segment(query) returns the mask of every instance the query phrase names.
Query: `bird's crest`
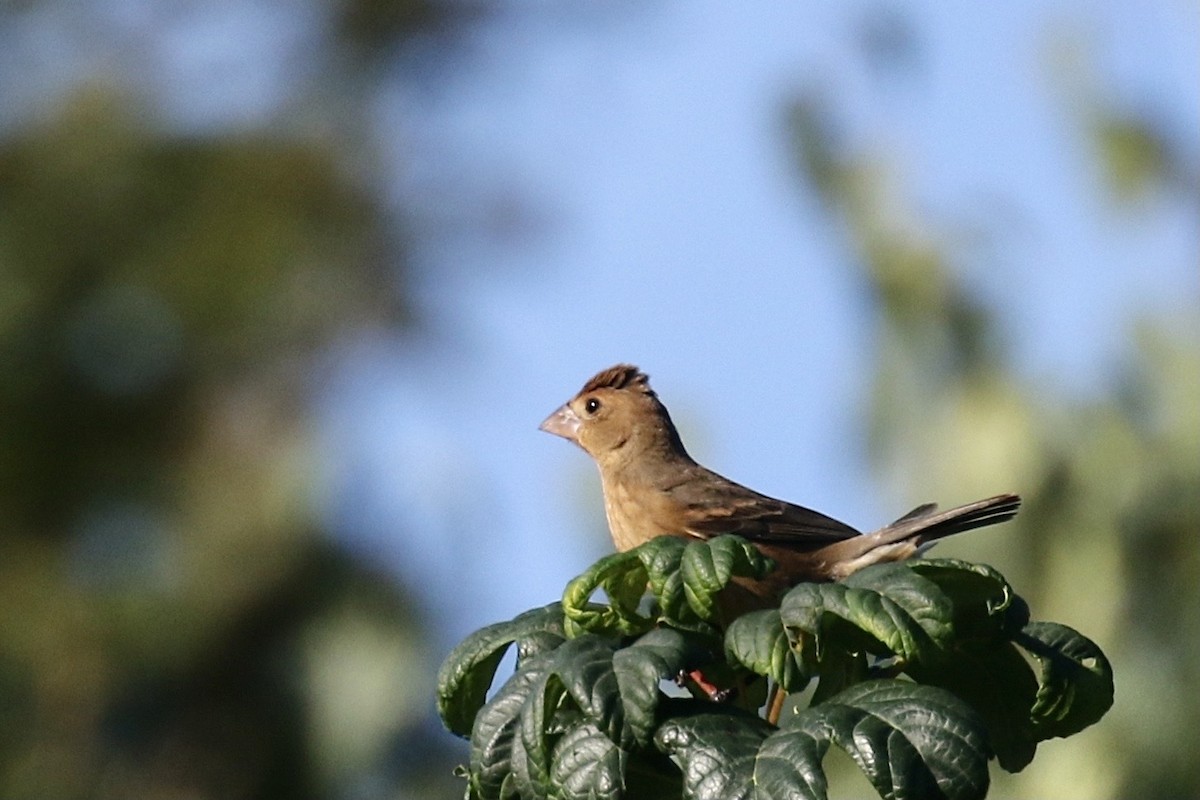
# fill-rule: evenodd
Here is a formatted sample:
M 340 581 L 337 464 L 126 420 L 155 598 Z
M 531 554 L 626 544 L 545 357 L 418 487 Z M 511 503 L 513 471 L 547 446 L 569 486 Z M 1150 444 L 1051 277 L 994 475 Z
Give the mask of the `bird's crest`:
M 635 366 L 627 364 L 619 364 L 602 371 L 591 378 L 580 391 L 580 394 L 602 388 L 607 388 L 619 390 L 631 387 L 637 387 L 649 393 L 653 394 L 649 388 L 648 376 Z

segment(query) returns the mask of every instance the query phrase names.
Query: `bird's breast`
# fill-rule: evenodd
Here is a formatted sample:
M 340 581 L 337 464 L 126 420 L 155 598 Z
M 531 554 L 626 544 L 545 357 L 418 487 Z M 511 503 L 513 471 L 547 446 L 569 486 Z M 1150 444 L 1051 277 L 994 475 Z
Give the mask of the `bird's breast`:
M 663 493 L 617 481 L 604 481 L 604 490 L 606 514 L 613 541 L 618 551 L 627 551 L 661 535 L 686 535 L 671 507 L 669 500 Z

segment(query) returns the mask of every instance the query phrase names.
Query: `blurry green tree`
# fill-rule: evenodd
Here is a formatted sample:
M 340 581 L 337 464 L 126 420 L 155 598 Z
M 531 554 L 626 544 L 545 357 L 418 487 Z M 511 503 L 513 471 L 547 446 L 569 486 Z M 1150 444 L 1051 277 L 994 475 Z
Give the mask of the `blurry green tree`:
M 1107 393 L 1091 398 L 1074 397 L 1059 388 L 1028 385 L 1010 359 L 994 313 L 964 287 L 960 231 L 937 228 L 921 219 L 890 174 L 885 155 L 847 151 L 836 131 L 837 109 L 816 96 L 797 99 L 788 118 L 803 179 L 813 187 L 848 238 L 878 312 L 875 381 L 871 397 L 871 454 L 886 483 L 905 497 L 968 497 L 1000 487 L 1021 493 L 1027 502 L 1014 526 L 1000 535 L 945 542 L 936 553 L 997 562 L 1040 614 L 1086 630 L 1109 655 L 1117 680 L 1116 701 L 1109 718 L 1016 775 L 998 774 L 991 797 L 1195 797 L 1200 790 L 1200 764 L 1195 757 L 1194 732 L 1200 725 L 1200 700 L 1191 689 L 1200 677 L 1200 554 L 1193 543 L 1200 526 L 1200 319 L 1194 297 L 1179 318 L 1145 320 L 1131 333 L 1128 361 L 1114 366 L 1115 380 Z M 1108 192 L 1118 213 L 1139 211 L 1138 198 L 1169 192 L 1197 217 L 1200 181 L 1152 119 L 1104 104 L 1101 92 L 1080 107 L 1079 139 L 1098 159 L 1099 193 Z M 1003 241 L 1005 230 L 982 232 Z
M 391 233 L 398 222 L 344 160 L 352 130 L 310 137 L 286 127 L 198 135 L 173 132 L 148 100 L 95 83 L 9 128 L 0 144 L 0 725 L 0 797 L 319 797 L 346 790 L 346 780 L 374 780 L 382 793 L 401 785 L 423 797 L 449 785 L 448 766 L 419 730 L 429 704 L 403 690 L 431 680 L 432 664 L 415 607 L 389 576 L 373 573 L 332 548 L 318 522 L 308 392 L 323 349 L 353 326 L 409 324 L 404 295 L 407 244 Z M 379 4 L 340 2 L 328 46 L 375 54 L 434 17 L 425 3 Z M 421 757 L 396 761 L 400 746 Z

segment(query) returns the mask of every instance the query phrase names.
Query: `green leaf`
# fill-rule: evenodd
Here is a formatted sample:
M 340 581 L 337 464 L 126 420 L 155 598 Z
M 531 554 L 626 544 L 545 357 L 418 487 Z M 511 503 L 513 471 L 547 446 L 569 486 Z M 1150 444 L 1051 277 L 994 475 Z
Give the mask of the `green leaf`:
M 786 629 L 782 624 L 779 609 L 767 609 L 742 615 L 733 621 L 725 632 L 725 652 L 728 660 L 746 667 L 756 673 L 770 678 L 787 692 L 797 692 L 809 682 L 810 676 L 798 658 Z
M 807 634 L 815 650 L 815 658 L 821 660 L 826 641 L 843 650 L 862 651 L 880 657 L 897 656 L 904 661 L 940 658 L 939 644 L 947 643 L 952 635 L 950 600 L 934 585 L 901 566 L 887 565 L 881 569 L 872 567 L 862 571 L 872 573 L 854 582 L 822 584 L 801 583 L 788 592 L 781 605 L 781 619 L 795 641 L 801 641 L 801 634 Z
M 612 664 L 616 642 L 594 636 L 586 636 L 570 640 L 553 652 L 552 662 L 528 695 L 520 711 L 520 732 L 525 758 L 512 764 L 518 776 L 533 789 L 532 796 L 541 797 L 542 786 L 548 786 L 551 752 L 560 725 L 555 724 L 556 712 L 563 708 L 568 698 L 586 721 L 616 744 L 630 738 L 624 723 L 624 713 Z
M 628 736 L 610 662 L 617 643 L 590 635 L 567 641 L 554 650 L 541 653 L 525 661 L 478 714 L 471 734 L 471 770 L 473 786 L 481 798 L 500 798 L 511 792 L 536 799 L 550 796 L 551 754 L 561 733 L 584 719 L 614 742 Z
M 881 797 L 946 798 L 950 800 L 966 800 L 985 797 L 989 783 L 987 764 L 989 753 L 984 724 L 969 706 L 946 690 L 902 681 L 868 681 L 843 691 L 825 703 L 810 708 L 783 724 L 780 731 L 763 747 L 764 752 L 792 757 L 800 764 L 804 756 L 825 751 L 818 745 L 825 740 L 844 749 L 864 772 Z M 804 785 L 811 785 L 812 767 L 795 770 Z M 757 777 L 760 784 L 766 784 L 768 775 Z M 800 742 L 791 742 L 792 737 L 802 738 Z M 805 736 L 814 744 L 802 743 Z
M 1029 712 L 1036 694 L 1037 684 L 1030 666 L 1009 641 L 975 646 L 965 645 L 955 648 L 952 661 L 929 665 L 917 663 L 908 665 L 906 672 L 919 682 L 947 689 L 973 707 L 984 720 L 992 749 L 1001 767 L 1010 772 L 1020 771 L 1031 761 L 1036 751 L 1037 739 Z
M 1028 621 L 1028 607 L 999 572 L 989 566 L 952 559 L 915 559 L 904 563 L 908 569 L 934 583 L 952 600 L 955 637 L 959 640 L 975 638 L 989 639 L 1019 631 Z
M 452 650 L 440 667 L 437 682 L 437 701 L 439 713 L 448 730 L 460 736 L 465 736 L 470 732 L 477 712 L 483 704 L 499 663 L 510 646 L 517 642 L 519 658 L 523 659 L 556 647 L 565 640 L 561 604 L 554 603 L 524 613 L 510 621 L 494 624 L 475 632 Z
M 821 762 L 831 743 L 843 748 L 860 767 L 882 797 L 945 798 L 949 800 L 972 800 L 986 796 L 988 785 L 988 750 L 984 725 L 971 708 L 947 691 L 908 682 L 891 680 L 865 682 L 783 721 L 778 732 L 759 719 L 724 709 L 675 717 L 664 723 L 656 737 L 656 745 L 678 761 L 683 769 L 684 797 L 698 800 L 792 797 L 825 800 L 827 783 Z
M 628 635 L 641 633 L 653 626 L 653 619 L 638 613 L 638 605 L 647 585 L 648 573 L 636 549 L 603 558 L 567 585 L 562 600 L 567 636 L 574 637 L 588 632 L 603 635 Z M 607 605 L 590 603 L 590 598 L 598 589 L 604 589 L 609 601 Z
M 607 793 L 616 779 L 612 770 L 625 764 L 631 748 L 647 746 L 658 723 L 658 708 L 661 700 L 660 681 L 673 678 L 682 669 L 704 664 L 714 658 L 709 640 L 694 633 L 665 628 L 653 630 L 621 649 L 617 640 L 587 634 L 564 642 L 558 647 L 527 659 L 477 715 L 472 733 L 471 786 L 483 798 L 499 798 L 512 791 L 529 798 L 546 798 L 558 787 L 557 770 L 566 769 L 565 764 L 592 759 L 597 792 Z M 563 750 L 563 736 L 580 737 L 576 745 L 588 751 Z M 604 737 L 613 749 L 591 742 L 592 731 Z M 582 777 L 572 785 L 582 792 Z
M 648 744 L 658 723 L 657 717 L 658 705 L 662 694 L 659 688 L 660 681 L 673 679 L 683 670 L 701 667 L 714 660 L 714 655 L 706 640 L 696 634 L 668 628 L 660 628 L 651 631 L 627 647 L 614 654 L 612 662 L 627 723 L 636 742 L 643 746 Z
M 758 791 L 756 796 L 765 798 L 790 797 L 817 800 L 825 800 L 827 796 L 828 780 L 822 765 L 822 761 L 829 748 L 830 741 L 822 736 L 813 736 L 802 731 L 789 729 L 774 734 L 764 741 L 758 752 L 754 769 L 751 778 Z
M 699 619 L 686 601 L 681 564 L 688 541 L 675 537 L 662 536 L 651 540 L 638 547 L 635 552 L 648 571 L 650 592 L 657 602 L 662 619 L 686 625 L 695 624 Z
M 773 728 L 762 719 L 730 708 L 716 707 L 713 711 L 672 717 L 661 726 L 655 737 L 656 746 L 679 763 L 683 773 L 683 797 L 698 800 L 727 800 L 752 796 L 755 764 L 759 749 Z
M 1115 694 L 1111 666 L 1101 650 L 1093 642 L 1067 626 L 1048 622 L 1034 622 L 1026 626 L 1017 638 L 1017 644 L 1034 656 L 1040 666 L 1039 685 L 1031 714 L 1034 727 L 1040 739 L 1070 736 L 1097 722 L 1112 705 Z
M 733 576 L 761 578 L 774 568 L 774 562 L 765 556 L 753 545 L 737 536 L 725 535 L 710 540 L 689 542 L 684 551 L 681 564 L 684 593 L 689 606 L 704 620 L 713 620 L 717 617 L 716 598 L 718 593 L 728 585 Z
M 1022 621 L 1025 607 L 1001 576 L 989 567 L 947 560 L 908 562 L 878 565 L 859 571 L 840 584 L 799 584 L 784 597 L 780 616 L 808 674 L 815 672 L 821 677 L 813 702 L 820 702 L 871 674 L 863 657 L 866 653 L 884 661 L 874 671 L 904 672 L 919 682 L 949 689 L 974 707 L 983 717 L 991 735 L 991 744 L 1002 767 L 1012 772 L 1024 768 L 1033 757 L 1038 739 L 1030 713 L 1038 687 L 1031 669 L 1009 641 Z
M 628 551 L 603 558 L 567 585 L 562 602 L 568 636 L 576 636 L 588 632 L 603 635 L 639 635 L 659 623 L 705 632 L 712 630 L 708 623 L 717 619 L 716 597 L 733 577 L 762 577 L 774 567 L 773 562 L 740 537 L 726 535 L 703 541 L 688 541 L 678 537 L 660 536 Z M 640 613 L 638 604 L 648 588 L 659 610 L 656 616 Z M 609 605 L 591 604 L 590 599 L 597 590 L 603 590 L 609 598 Z
M 815 673 L 819 683 L 810 701 L 813 705 L 824 702 L 845 689 L 868 679 L 872 673 L 868 666 L 868 659 L 864 654 L 831 647 L 817 663 Z
M 555 796 L 571 800 L 616 799 L 624 796 L 627 753 L 616 745 L 591 722 L 580 722 L 567 730 L 554 746 L 551 770 L 551 783 L 555 788 Z
M 471 789 L 483 800 L 497 800 L 521 794 L 533 794 L 528 784 L 528 770 L 524 770 L 525 779 L 518 788 L 518 765 L 524 765 L 527 759 L 522 739 L 517 734 L 521 719 L 521 711 L 531 696 L 542 691 L 547 676 L 553 665 L 554 650 L 531 658 L 507 681 L 490 701 L 476 715 L 470 738 L 471 744 L 470 761 Z

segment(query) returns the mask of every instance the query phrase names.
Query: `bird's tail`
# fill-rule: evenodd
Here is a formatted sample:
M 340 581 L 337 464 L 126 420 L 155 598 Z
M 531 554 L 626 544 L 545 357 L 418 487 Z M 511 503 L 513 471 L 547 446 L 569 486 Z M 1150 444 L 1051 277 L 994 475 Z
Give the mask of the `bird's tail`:
M 934 504 L 922 505 L 890 524 L 872 533 L 839 541 L 823 548 L 819 552 L 822 560 L 829 566 L 832 577 L 841 578 L 872 564 L 883 562 L 904 560 L 916 554 L 921 547 L 946 536 L 1007 521 L 1015 516 L 1021 503 L 1020 496 L 1013 494 L 1003 494 L 939 512 Z

